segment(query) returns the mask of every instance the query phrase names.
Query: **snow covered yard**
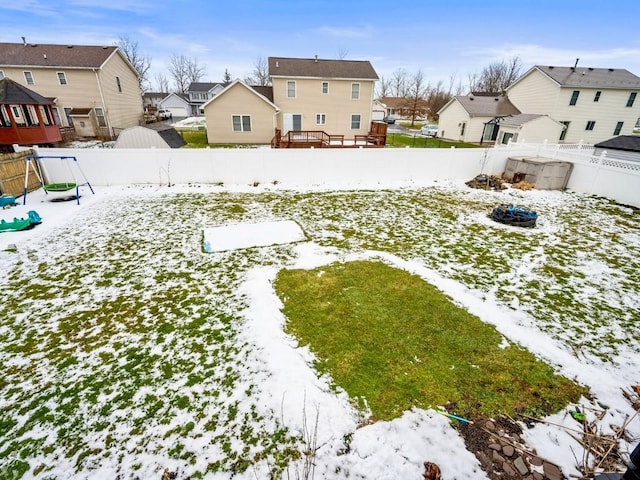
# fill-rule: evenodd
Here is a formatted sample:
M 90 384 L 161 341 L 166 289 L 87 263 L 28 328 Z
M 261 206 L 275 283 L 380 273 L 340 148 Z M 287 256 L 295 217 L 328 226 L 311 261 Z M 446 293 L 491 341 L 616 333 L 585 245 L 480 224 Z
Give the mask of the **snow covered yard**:
M 634 412 L 619 390 L 640 382 L 638 339 L 640 335 L 640 231 L 637 213 L 603 199 L 556 192 L 485 192 L 454 184 L 388 190 L 326 191 L 190 186 L 97 189 L 97 196 L 84 193 L 80 204 L 41 202 L 37 194 L 29 194 L 29 204 L 0 212 L 0 218 L 10 219 L 34 208 L 44 221 L 31 231 L 0 234 L 0 268 L 4 283 L 0 298 L 0 352 L 4 374 L 0 380 L 0 478 L 160 478 L 166 467 L 180 478 L 268 478 L 270 472 L 302 468 L 305 437 L 317 432 L 315 478 L 421 479 L 424 461 L 439 463 L 445 480 L 487 478 L 447 419 L 431 410 L 413 409 L 396 420 L 358 427 L 367 413 L 356 411 L 346 395 L 312 370 L 313 355 L 283 332 L 284 320 L 271 282 L 281 268 L 310 268 L 338 261 L 374 258 L 419 275 L 445 292 L 458 303 L 571 378 L 589 387 L 596 402 L 608 406 L 608 423 L 620 425 Z M 309 241 L 264 247 L 204 253 L 202 232 L 217 225 L 295 220 Z M 578 444 L 563 430 L 541 425 L 527 432 L 530 447 L 562 467 L 566 475 L 574 473 Z M 541 215 L 536 229 L 516 229 L 492 222 L 486 215 L 498 203 L 523 203 Z M 636 417 L 628 427 L 633 436 L 640 436 L 640 420 Z M 575 426 L 565 411 L 550 420 Z

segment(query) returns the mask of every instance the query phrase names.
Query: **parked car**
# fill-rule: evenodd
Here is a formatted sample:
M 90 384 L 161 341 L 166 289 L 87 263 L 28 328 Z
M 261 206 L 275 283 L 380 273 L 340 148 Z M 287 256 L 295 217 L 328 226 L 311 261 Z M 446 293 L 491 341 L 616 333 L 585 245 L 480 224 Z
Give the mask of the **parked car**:
M 384 122 L 388 124 L 395 124 L 395 118 L 391 116 L 385 116 L 383 119 Z
M 432 125 L 426 124 L 421 128 L 420 133 L 423 135 L 432 137 L 436 137 L 438 132 L 438 126 L 436 125 Z
M 170 119 L 172 118 L 172 114 L 169 110 L 163 109 L 159 109 L 156 114 L 157 118 L 163 120 Z

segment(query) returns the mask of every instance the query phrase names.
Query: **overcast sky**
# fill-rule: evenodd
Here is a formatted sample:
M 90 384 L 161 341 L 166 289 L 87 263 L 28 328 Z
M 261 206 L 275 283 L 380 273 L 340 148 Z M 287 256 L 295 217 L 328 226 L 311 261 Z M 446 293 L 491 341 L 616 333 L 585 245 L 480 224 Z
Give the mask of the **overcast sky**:
M 370 61 L 380 77 L 389 77 L 397 68 L 413 73 L 421 69 L 432 85 L 440 80 L 448 84 L 452 77 L 466 85 L 469 76 L 490 63 L 518 55 L 526 69 L 535 64 L 572 66 L 578 57 L 580 66 L 624 68 L 640 76 L 640 0 L 603 1 L 545 0 L 476 1 L 458 0 L 383 1 L 315 0 L 237 0 L 233 1 L 177 0 L 56 0 L 2 0 L 0 4 L 0 41 L 18 43 L 23 35 L 29 43 L 112 45 L 125 36 L 138 43 L 140 52 L 152 59 L 151 81 L 157 72 L 164 71 L 171 54 L 183 54 L 198 61 L 205 69 L 204 81 L 221 81 L 225 70 L 234 78 L 243 78 L 250 74 L 257 59 L 269 56 L 339 58 Z

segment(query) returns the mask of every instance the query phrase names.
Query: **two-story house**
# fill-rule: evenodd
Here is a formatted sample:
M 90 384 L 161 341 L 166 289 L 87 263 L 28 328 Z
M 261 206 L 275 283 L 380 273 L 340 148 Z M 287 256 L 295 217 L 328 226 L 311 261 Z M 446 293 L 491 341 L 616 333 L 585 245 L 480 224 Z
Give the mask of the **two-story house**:
M 74 127 L 78 136 L 109 138 L 114 138 L 122 129 L 143 123 L 143 107 L 137 72 L 117 46 L 56 45 L 50 44 L 30 44 L 25 43 L 0 43 L 0 78 L 7 77 L 54 101 L 53 110 L 57 125 Z
M 452 99 L 438 112 L 440 120 L 439 134 L 444 137 L 475 142 L 484 141 L 495 141 L 503 143 L 522 140 L 533 142 L 540 141 L 572 143 L 596 143 L 617 135 L 631 134 L 640 114 L 640 99 L 636 98 L 640 90 L 640 78 L 624 69 L 541 66 L 534 66 L 505 90 L 504 95 L 521 114 L 516 117 L 509 117 L 500 112 L 491 113 L 491 108 L 484 110 L 482 123 L 487 125 L 483 135 L 476 131 L 469 135 L 474 124 L 474 111 L 484 99 L 477 96 L 456 97 L 462 102 L 474 98 L 474 106 L 470 109 L 460 108 L 463 104 Z M 475 130 L 479 130 L 481 126 L 477 124 Z M 491 130 L 493 135 L 485 135 Z
M 191 115 L 196 116 L 204 115 L 203 105 L 222 91 L 229 83 L 203 82 L 192 82 L 188 88 L 188 96 L 191 109 Z
M 596 143 L 617 135 L 625 135 L 632 134 L 634 126 L 640 114 L 640 98 L 637 98 L 640 91 L 640 78 L 624 69 L 578 67 L 534 66 L 506 89 L 506 93 L 513 104 L 523 112 L 530 113 L 545 114 L 562 123 L 566 127 L 558 140 L 569 143 L 576 143 L 580 141 L 587 143 Z
M 209 143 L 255 144 L 269 144 L 278 130 L 283 135 L 290 131 L 321 131 L 331 135 L 343 135 L 346 139 L 368 134 L 372 117 L 374 85 L 378 77 L 369 61 L 334 60 L 269 57 L 268 62 L 272 86 L 250 86 L 239 80 L 234 81 L 217 94 L 202 107 L 205 113 Z

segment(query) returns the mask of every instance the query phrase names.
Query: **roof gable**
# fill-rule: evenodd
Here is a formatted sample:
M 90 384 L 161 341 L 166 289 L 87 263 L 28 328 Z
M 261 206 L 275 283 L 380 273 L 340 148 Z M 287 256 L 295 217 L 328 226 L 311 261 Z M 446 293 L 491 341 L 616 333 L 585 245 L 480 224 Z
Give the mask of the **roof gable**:
M 49 104 L 53 104 L 53 101 L 44 97 L 36 92 L 8 78 L 0 79 L 0 104 L 37 104 L 42 105 Z
M 292 58 L 278 57 L 268 57 L 269 75 L 273 77 L 301 77 L 369 80 L 374 81 L 379 78 L 369 61 L 337 60 Z
M 212 90 L 217 87 L 222 89 L 228 85 L 228 83 L 208 82 L 193 82 L 189 85 L 188 90 L 190 92 L 208 92 Z
M 218 94 L 205 103 L 201 108 L 205 108 L 209 105 L 225 95 L 230 90 L 237 85 L 244 87 L 248 91 L 255 95 L 268 104 L 277 111 L 279 111 L 278 107 L 275 105 L 271 99 L 273 98 L 272 87 L 251 87 L 246 84 L 241 80 L 237 79 L 231 83 L 226 86 L 223 91 Z M 256 89 L 264 89 L 262 88 L 270 89 L 263 91 L 269 95 L 270 94 L 270 99 L 265 95 Z
M 510 101 L 507 97 L 502 95 L 490 96 L 479 96 L 468 95 L 464 96 L 455 96 L 453 100 L 458 101 L 470 117 L 486 116 L 487 117 L 517 115 L 521 113 Z M 452 102 L 448 102 L 440 111 L 441 111 Z

